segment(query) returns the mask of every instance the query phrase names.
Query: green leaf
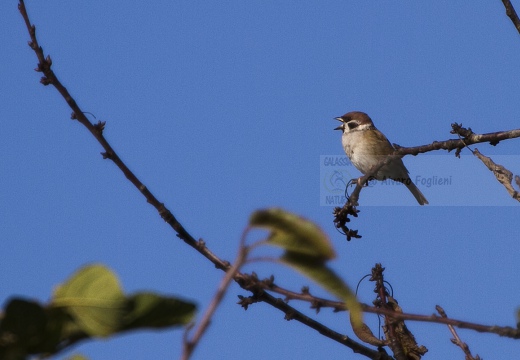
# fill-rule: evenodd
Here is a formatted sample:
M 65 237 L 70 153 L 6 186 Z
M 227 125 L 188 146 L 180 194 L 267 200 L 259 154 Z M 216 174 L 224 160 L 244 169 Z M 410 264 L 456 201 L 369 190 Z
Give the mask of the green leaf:
M 328 291 L 346 303 L 347 308 L 350 312 L 351 321 L 353 325 L 358 326 L 362 325 L 362 311 L 361 306 L 357 300 L 355 295 L 344 281 L 329 268 L 325 266 L 324 261 L 311 256 L 288 252 L 281 257 L 281 261 L 314 281 Z
M 88 358 L 81 354 L 74 354 L 72 355 L 65 360 L 88 360 Z
M 91 265 L 82 268 L 56 290 L 51 305 L 55 307 L 61 307 L 66 311 L 75 319 L 78 326 L 87 334 L 91 336 L 107 336 L 118 330 L 125 311 L 126 301 L 118 280 L 115 274 L 103 265 Z
M 354 294 L 338 275 L 325 266 L 325 262 L 335 257 L 335 253 L 327 236 L 319 227 L 312 222 L 296 215 L 277 208 L 255 211 L 250 218 L 250 226 L 264 228 L 270 231 L 267 241 L 286 250 L 280 260 L 287 265 L 295 269 L 311 279 L 343 301 L 344 301 L 351 314 L 351 322 L 358 327 L 362 324 L 362 312 L 361 307 Z
M 41 354 L 45 356 L 58 352 L 71 341 L 75 342 L 94 336 L 105 336 L 129 330 L 141 328 L 160 328 L 185 325 L 193 319 L 196 308 L 195 304 L 172 297 L 161 296 L 157 294 L 144 292 L 127 297 L 124 295 L 117 278 L 112 271 L 101 265 L 92 265 L 80 269 L 64 283 L 56 289 L 49 305 L 45 307 L 36 302 L 22 299 L 13 299 L 9 301 L 3 313 L 0 310 L 0 360 L 22 360 L 33 354 Z M 68 359 L 81 360 L 86 359 L 79 354 Z
M 66 315 L 58 309 L 51 309 L 45 308 L 37 302 L 14 298 L 7 304 L 4 315 L 0 322 L 0 339 L 7 339 L 4 341 L 0 341 L 0 359 L 24 358 L 27 354 L 46 353 L 53 353 L 61 341 L 62 331 L 65 323 L 67 322 Z M 18 357 L 12 356 L 16 353 Z
M 270 231 L 268 242 L 291 252 L 307 255 L 322 259 L 328 260 L 334 258 L 335 254 L 331 244 L 327 236 L 317 225 L 310 221 L 301 217 L 278 208 L 255 211 L 250 218 L 250 226 L 264 228 Z
M 361 323 L 353 318 L 353 314 L 351 312 L 350 318 L 353 331 L 358 338 L 364 342 L 376 346 L 384 346 L 385 342 L 382 340 L 374 336 L 374 335 L 370 328 L 365 324 L 361 322 Z
M 47 319 L 44 308 L 36 302 L 24 300 L 25 299 L 14 298 L 9 301 L 6 307 L 0 326 L 0 338 L 5 340 L 0 342 L 0 358 L 14 358 L 17 356 L 24 356 L 33 350 L 39 348 L 43 342 L 45 337 L 45 330 L 47 323 Z
M 121 330 L 128 330 L 138 328 L 161 328 L 187 324 L 193 319 L 197 306 L 193 303 L 184 301 L 177 298 L 161 296 L 157 294 L 145 292 L 134 294 L 134 295 L 128 298 L 129 312 L 125 317 L 124 321 L 124 325 Z

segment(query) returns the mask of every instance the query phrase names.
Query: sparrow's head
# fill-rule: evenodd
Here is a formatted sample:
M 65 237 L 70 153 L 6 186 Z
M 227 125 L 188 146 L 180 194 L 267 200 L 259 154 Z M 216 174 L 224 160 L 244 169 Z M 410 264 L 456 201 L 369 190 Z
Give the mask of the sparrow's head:
M 355 111 L 344 114 L 343 116 L 334 118 L 336 120 L 337 120 L 343 123 L 333 130 L 342 130 L 344 133 L 354 131 L 359 131 L 368 129 L 374 127 L 373 123 L 370 117 L 366 113 L 358 111 Z

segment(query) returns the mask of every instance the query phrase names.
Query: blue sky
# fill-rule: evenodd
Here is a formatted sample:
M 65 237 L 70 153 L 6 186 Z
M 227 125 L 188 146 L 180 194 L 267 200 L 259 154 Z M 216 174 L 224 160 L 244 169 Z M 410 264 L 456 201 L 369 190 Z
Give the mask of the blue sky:
M 514 314 L 519 305 L 518 207 L 489 171 L 465 150 L 460 160 L 445 152 L 403 159 L 411 174 L 453 176 L 454 187 L 420 187 L 431 205 L 419 208 L 404 187 L 374 187 L 362 191 L 360 217 L 351 223 L 364 237 L 348 243 L 332 226 L 332 207 L 320 205 L 321 177 L 320 156 L 343 154 L 334 118 L 352 110 L 366 111 L 391 141 L 408 147 L 450 138 L 450 124 L 457 121 L 479 133 L 519 128 L 520 38 L 499 1 L 451 2 L 328 1 L 244 2 L 160 1 L 156 2 L 90 1 L 27 1 L 28 10 L 46 54 L 51 55 L 56 73 L 83 109 L 108 123 L 104 134 L 132 170 L 196 238 L 203 238 L 212 251 L 226 260 L 234 259 L 241 232 L 253 210 L 277 205 L 303 215 L 319 224 L 331 238 L 339 257 L 330 265 L 352 286 L 378 262 L 382 262 L 400 305 L 406 312 L 432 314 L 439 303 L 451 317 L 487 324 L 515 326 Z M 12 294 L 47 301 L 54 287 L 85 263 L 102 262 L 118 273 L 126 291 L 151 290 L 195 300 L 203 311 L 224 274 L 180 241 L 110 161 L 101 159 L 101 147 L 83 127 L 69 119 L 71 111 L 53 88 L 40 86 L 35 56 L 27 45 L 28 35 L 14 1 L 0 3 L 2 58 L 0 154 L 1 304 Z M 361 358 L 298 323 L 284 321 L 282 312 L 258 303 L 245 312 L 236 303 L 238 295 L 248 295 L 234 284 L 193 359 L 270 359 Z M 171 359 L 180 355 L 182 331 L 144 332 L 83 344 L 73 350 L 95 359 Z M 429 348 L 426 359 L 463 359 L 462 351 L 451 344 L 449 329 L 440 325 L 408 323 L 418 342 Z M 515 359 L 520 349 L 519 341 L 459 330 L 461 338 L 484 359 Z M 316 295 L 327 295 L 310 281 L 278 265 L 256 263 L 245 268 L 267 278 L 273 273 L 278 284 L 296 290 L 307 284 Z M 485 143 L 475 146 L 485 155 L 496 156 L 515 173 L 520 173 L 518 141 L 512 140 L 493 147 Z M 351 335 L 345 315 L 324 310 L 314 317 L 336 330 Z M 360 300 L 371 303 L 372 284 L 361 285 Z M 375 329 L 378 320 L 369 314 L 366 321 Z M 306 304 L 290 303 L 312 315 Z M 252 233 L 250 241 L 263 235 Z

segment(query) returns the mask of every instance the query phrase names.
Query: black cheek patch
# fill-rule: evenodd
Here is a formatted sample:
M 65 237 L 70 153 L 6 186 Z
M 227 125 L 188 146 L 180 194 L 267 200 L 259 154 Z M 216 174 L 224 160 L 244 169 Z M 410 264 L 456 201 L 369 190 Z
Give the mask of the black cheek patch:
M 355 122 L 351 122 L 347 123 L 348 126 L 350 130 L 351 130 L 359 126 L 359 124 Z

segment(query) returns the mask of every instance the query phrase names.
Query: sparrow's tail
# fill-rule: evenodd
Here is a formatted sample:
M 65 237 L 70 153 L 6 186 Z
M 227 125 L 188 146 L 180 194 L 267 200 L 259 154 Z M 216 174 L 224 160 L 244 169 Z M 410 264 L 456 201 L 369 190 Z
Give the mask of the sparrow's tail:
M 422 205 L 429 204 L 426 198 L 413 182 L 410 179 L 410 181 L 403 182 L 409 190 L 414 196 L 419 204 Z

